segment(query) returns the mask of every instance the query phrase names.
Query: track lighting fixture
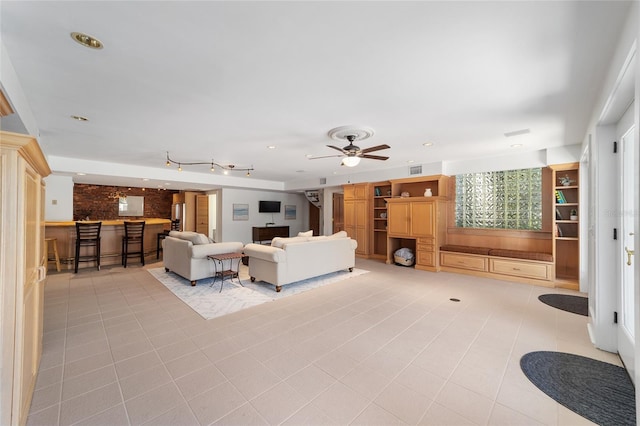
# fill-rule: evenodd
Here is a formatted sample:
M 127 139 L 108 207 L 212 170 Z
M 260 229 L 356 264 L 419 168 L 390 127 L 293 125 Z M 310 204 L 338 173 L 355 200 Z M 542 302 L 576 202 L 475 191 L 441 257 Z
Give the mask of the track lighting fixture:
M 221 169 L 226 176 L 230 171 L 241 171 L 246 172 L 246 176 L 251 176 L 250 172 L 254 170 L 254 167 L 239 168 L 232 164 L 226 165 L 219 164 L 212 160 L 209 162 L 179 162 L 174 160 L 169 157 L 169 153 L 167 151 L 166 156 L 166 166 L 170 166 L 173 164 L 178 164 L 178 171 L 182 171 L 182 165 L 188 166 L 199 165 L 210 165 L 210 171 L 214 173 L 217 168 Z

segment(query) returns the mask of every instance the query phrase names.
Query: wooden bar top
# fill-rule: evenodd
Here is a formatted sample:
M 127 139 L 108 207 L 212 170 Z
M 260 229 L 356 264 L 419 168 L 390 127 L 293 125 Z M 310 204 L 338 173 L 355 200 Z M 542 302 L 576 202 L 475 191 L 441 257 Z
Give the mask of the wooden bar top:
M 134 221 L 144 220 L 147 225 L 162 225 L 171 223 L 171 219 L 151 218 L 147 218 L 143 219 L 132 219 L 110 220 L 105 220 L 101 221 L 104 226 L 123 226 L 124 222 L 129 220 Z M 45 222 L 45 227 L 69 227 L 67 226 L 75 227 L 76 221 L 49 221 Z M 92 221 L 85 221 L 88 222 L 94 222 Z

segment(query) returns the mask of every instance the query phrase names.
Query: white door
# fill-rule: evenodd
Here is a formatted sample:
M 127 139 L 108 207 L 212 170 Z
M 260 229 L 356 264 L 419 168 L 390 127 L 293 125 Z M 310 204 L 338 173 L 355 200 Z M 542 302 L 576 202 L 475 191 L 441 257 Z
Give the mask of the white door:
M 638 212 L 638 171 L 637 156 L 634 137 L 634 131 L 632 127 L 621 139 L 621 217 L 620 242 L 619 249 L 621 254 L 619 263 L 621 283 L 619 288 L 618 317 L 618 351 L 632 379 L 635 379 L 635 361 L 634 357 L 635 349 L 635 292 L 634 285 L 636 261 L 634 255 L 635 223 Z

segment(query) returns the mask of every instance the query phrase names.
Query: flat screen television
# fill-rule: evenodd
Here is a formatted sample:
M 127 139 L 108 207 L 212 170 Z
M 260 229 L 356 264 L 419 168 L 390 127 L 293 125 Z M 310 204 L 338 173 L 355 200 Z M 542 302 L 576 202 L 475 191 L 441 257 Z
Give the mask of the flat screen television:
M 259 212 L 264 213 L 279 213 L 281 209 L 281 202 L 279 201 L 259 201 Z

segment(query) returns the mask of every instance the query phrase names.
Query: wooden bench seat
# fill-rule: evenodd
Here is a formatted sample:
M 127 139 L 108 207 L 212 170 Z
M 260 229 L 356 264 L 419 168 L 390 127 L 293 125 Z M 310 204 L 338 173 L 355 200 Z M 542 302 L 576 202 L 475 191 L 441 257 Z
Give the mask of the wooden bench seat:
M 554 278 L 553 256 L 549 253 L 518 250 L 496 249 L 485 247 L 479 247 L 455 245 L 445 245 L 440 248 L 440 257 L 441 269 L 445 271 L 463 273 L 474 275 L 546 286 L 552 286 Z

